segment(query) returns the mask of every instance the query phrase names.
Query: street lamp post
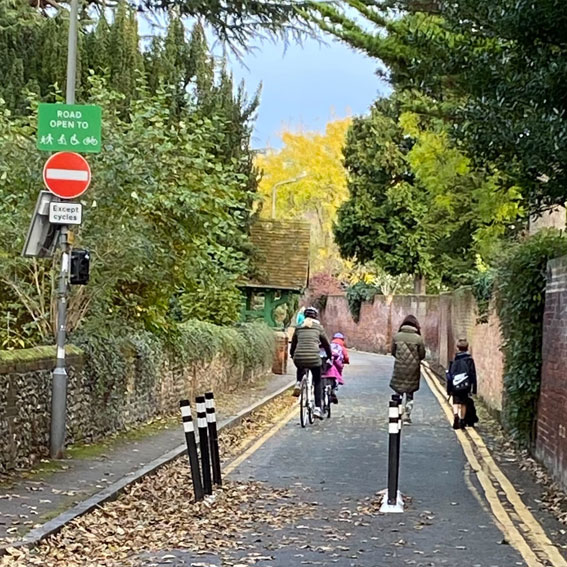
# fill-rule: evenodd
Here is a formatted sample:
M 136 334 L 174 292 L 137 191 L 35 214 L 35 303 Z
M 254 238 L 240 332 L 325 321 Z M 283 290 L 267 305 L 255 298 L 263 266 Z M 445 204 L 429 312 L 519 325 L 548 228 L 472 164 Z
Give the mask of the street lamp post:
M 58 281 L 57 304 L 57 330 L 56 337 L 57 353 L 56 366 L 52 374 L 52 391 L 50 437 L 50 456 L 54 459 L 60 459 L 64 457 L 65 443 L 67 403 L 67 387 L 68 375 L 66 367 L 65 352 L 67 309 L 68 283 L 71 253 L 69 241 L 68 225 L 62 225 L 60 233 L 61 259 L 61 268 Z M 71 6 L 69 18 L 66 96 L 66 104 L 71 105 L 75 104 L 77 56 L 78 14 L 80 0 L 71 0 Z
M 305 171 L 299 175 L 293 178 L 282 181 L 275 183 L 272 187 L 272 205 L 271 216 L 272 220 L 276 220 L 276 208 L 277 192 L 277 188 L 284 185 L 294 183 L 308 176 L 308 175 Z

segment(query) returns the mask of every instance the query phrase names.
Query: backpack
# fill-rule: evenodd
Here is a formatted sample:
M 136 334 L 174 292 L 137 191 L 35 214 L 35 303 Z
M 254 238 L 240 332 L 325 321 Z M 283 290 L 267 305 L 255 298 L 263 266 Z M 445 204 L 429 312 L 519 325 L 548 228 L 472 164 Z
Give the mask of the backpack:
M 468 374 L 468 369 L 467 358 L 456 358 L 452 363 L 449 371 L 449 375 L 451 382 L 451 387 L 452 391 L 460 394 L 469 393 L 472 388 L 472 384 Z
M 344 353 L 342 348 L 340 344 L 335 343 L 331 343 L 331 349 L 334 356 L 336 355 L 338 360 L 341 364 L 344 363 Z

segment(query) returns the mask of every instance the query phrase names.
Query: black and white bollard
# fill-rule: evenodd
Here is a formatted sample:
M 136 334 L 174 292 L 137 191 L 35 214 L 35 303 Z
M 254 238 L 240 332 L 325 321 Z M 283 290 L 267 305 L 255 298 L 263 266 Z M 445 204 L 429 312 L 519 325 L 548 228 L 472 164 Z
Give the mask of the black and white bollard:
M 205 494 L 211 495 L 213 492 L 212 488 L 211 467 L 209 448 L 208 431 L 206 412 L 205 396 L 196 396 L 197 413 L 199 437 L 199 443 L 201 459 L 203 486 Z
M 392 401 L 395 401 L 398 405 L 398 425 L 397 448 L 398 455 L 397 466 L 397 477 L 399 480 L 399 465 L 401 457 L 401 442 L 403 426 L 403 421 L 404 407 L 402 402 L 403 400 L 402 395 L 398 394 L 392 394 Z
M 203 486 L 202 486 L 197 447 L 195 436 L 194 423 L 192 419 L 190 403 L 189 400 L 181 400 L 180 405 L 188 455 L 190 464 L 195 500 L 198 501 L 202 500 L 204 496 Z
M 218 486 L 222 486 L 222 481 L 220 457 L 217 428 L 215 406 L 214 396 L 213 392 L 207 392 L 205 395 L 206 411 L 211 457 L 212 467 L 213 483 Z
M 393 396 L 389 404 L 389 414 L 388 412 L 389 424 L 388 429 L 389 437 L 388 476 L 388 488 L 384 492 L 384 496 L 380 511 L 384 513 L 399 513 L 403 512 L 403 500 L 398 488 L 401 427 L 400 398 Z

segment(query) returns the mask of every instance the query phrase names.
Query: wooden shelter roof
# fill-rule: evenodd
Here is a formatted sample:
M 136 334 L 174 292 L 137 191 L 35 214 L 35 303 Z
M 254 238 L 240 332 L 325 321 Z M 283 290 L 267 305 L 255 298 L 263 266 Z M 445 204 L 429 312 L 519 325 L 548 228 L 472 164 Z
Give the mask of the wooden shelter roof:
M 255 250 L 253 261 L 253 277 L 245 283 L 247 287 L 254 287 L 302 291 L 308 286 L 309 270 L 310 236 L 310 224 L 303 221 L 275 220 L 258 220 L 251 226 L 251 241 Z

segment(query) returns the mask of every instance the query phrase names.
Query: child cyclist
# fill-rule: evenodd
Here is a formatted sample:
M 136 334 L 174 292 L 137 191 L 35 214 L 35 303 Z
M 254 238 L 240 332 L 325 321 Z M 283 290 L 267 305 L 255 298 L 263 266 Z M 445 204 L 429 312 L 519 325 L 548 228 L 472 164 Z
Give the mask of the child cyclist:
M 458 340 L 457 345 L 457 353 L 450 365 L 447 374 L 447 391 L 448 395 L 452 396 L 454 416 L 453 429 L 463 429 L 466 426 L 467 408 L 470 404 L 469 399 L 469 393 L 476 394 L 477 390 L 477 380 L 475 364 L 471 355 L 468 351 L 469 345 L 467 340 L 463 338 Z
M 342 356 L 344 364 L 350 364 L 349 354 L 345 342 L 345 336 L 339 332 L 334 334 L 331 343 L 332 346 L 334 344 L 339 346 L 342 352 Z
M 327 368 L 323 375 L 323 378 L 329 378 L 333 380 L 333 387 L 331 395 L 331 402 L 337 405 L 338 401 L 337 395 L 338 386 L 344 384 L 343 373 L 344 365 L 350 363 L 348 352 L 345 345 L 344 335 L 341 333 L 335 333 L 331 342 L 332 359 L 330 360 Z

